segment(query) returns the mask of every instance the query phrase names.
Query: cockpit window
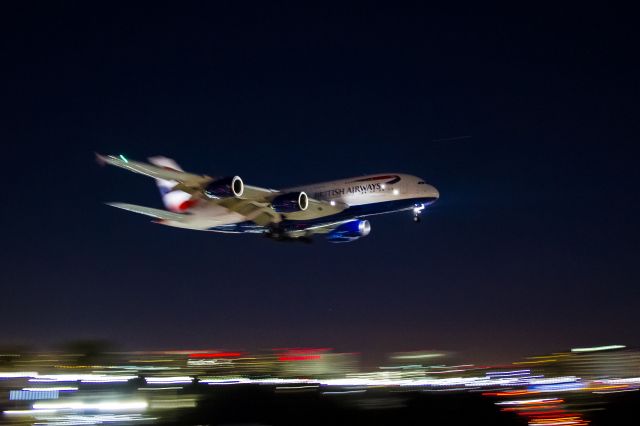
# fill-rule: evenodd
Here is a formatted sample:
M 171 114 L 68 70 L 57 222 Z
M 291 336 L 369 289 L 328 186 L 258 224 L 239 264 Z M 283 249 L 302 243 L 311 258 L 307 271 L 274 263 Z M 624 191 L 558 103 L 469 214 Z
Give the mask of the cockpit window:
M 418 184 L 425 184 L 425 181 L 419 181 Z

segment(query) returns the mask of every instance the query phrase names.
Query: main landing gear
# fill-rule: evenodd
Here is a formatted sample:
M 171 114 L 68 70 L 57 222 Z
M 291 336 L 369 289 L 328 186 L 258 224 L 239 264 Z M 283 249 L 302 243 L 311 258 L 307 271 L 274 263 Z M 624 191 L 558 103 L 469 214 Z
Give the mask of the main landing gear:
M 263 235 L 268 238 L 281 242 L 300 242 L 308 244 L 313 241 L 310 235 L 304 235 L 292 237 L 283 229 L 276 224 L 272 224 L 267 231 Z
M 421 219 L 420 215 L 422 211 L 426 207 L 422 204 L 418 204 L 413 207 L 413 219 L 414 223 L 418 223 L 422 220 Z

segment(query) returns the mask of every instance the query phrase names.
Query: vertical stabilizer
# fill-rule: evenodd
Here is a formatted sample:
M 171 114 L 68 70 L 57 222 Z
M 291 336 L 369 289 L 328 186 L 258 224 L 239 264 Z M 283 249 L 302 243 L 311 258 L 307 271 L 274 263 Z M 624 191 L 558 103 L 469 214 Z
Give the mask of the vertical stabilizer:
M 172 180 L 156 179 L 156 182 L 161 194 L 165 207 L 169 210 L 176 212 L 182 212 L 187 210 L 195 204 L 189 193 L 179 190 L 172 189 L 177 185 L 177 182 Z M 161 156 L 155 156 L 148 159 L 151 164 L 170 170 L 183 171 L 179 165 L 172 159 Z

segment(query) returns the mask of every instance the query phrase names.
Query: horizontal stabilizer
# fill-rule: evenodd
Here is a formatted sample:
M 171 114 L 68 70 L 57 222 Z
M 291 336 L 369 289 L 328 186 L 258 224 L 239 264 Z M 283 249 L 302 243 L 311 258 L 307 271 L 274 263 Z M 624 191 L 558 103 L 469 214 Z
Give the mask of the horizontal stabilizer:
M 115 203 L 106 203 L 107 205 L 132 212 L 148 216 L 155 218 L 164 220 L 177 221 L 183 221 L 188 215 L 176 213 L 158 209 L 142 206 L 131 204 L 113 202 Z

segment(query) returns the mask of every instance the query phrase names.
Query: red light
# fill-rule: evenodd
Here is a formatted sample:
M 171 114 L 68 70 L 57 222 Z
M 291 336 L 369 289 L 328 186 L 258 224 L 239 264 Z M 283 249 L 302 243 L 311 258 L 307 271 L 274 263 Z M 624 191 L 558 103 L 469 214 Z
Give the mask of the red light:
M 283 355 L 278 358 L 279 361 L 298 361 L 317 360 L 321 358 L 321 356 L 319 355 L 297 355 L 287 356 Z

